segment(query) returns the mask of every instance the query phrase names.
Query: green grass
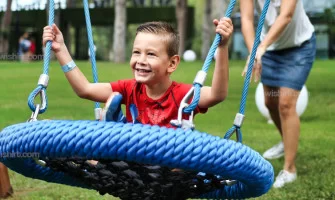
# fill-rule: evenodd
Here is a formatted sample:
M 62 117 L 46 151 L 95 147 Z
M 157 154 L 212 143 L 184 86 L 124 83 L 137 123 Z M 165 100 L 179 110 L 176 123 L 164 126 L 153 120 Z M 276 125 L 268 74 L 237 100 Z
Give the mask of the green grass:
M 335 87 L 334 83 L 335 61 L 317 61 L 314 65 L 310 76 L 306 85 L 309 92 L 309 100 L 307 109 L 301 118 L 302 125 L 299 149 L 297 161 L 298 173 L 298 179 L 294 184 L 290 184 L 281 189 L 272 189 L 259 199 L 335 199 L 335 161 L 334 157 L 335 151 L 334 119 L 335 113 Z M 42 63 L 31 63 L 27 64 L 4 62 L 0 62 L 0 95 L 0 128 L 16 123 L 26 121 L 30 116 L 31 112 L 27 105 L 27 98 L 29 94 L 36 86 L 38 78 L 42 71 Z M 47 91 L 49 102 L 48 110 L 45 114 L 39 115 L 40 119 L 93 119 L 93 103 L 79 98 L 75 95 L 66 80 L 57 62 L 51 62 L 50 81 Z M 198 115 L 195 121 L 197 129 L 215 135 L 221 136 L 231 127 L 235 115 L 238 110 L 241 96 L 241 91 L 244 79 L 240 76 L 244 62 L 240 61 L 232 61 L 230 65 L 230 77 L 229 94 L 226 101 L 209 110 L 206 115 Z M 101 196 L 95 191 L 49 183 L 24 177 L 14 172 L 10 171 L 11 182 L 15 192 L 13 199 L 95 199 L 116 199 L 109 195 Z M 280 140 L 279 134 L 273 125 L 268 125 L 257 109 L 254 98 L 256 84 L 252 82 L 250 87 L 246 110 L 246 119 L 242 129 L 244 143 L 260 153 L 275 144 Z M 99 79 L 102 82 L 132 77 L 128 64 L 119 65 L 103 62 L 98 64 Z M 173 76 L 174 80 L 192 83 L 196 73 L 202 66 L 202 61 L 193 63 L 182 63 Z M 76 62 L 87 76 L 91 78 L 91 70 L 88 62 Z M 271 161 L 276 174 L 282 169 L 283 159 Z M 212 75 L 211 70 L 207 82 L 208 84 Z

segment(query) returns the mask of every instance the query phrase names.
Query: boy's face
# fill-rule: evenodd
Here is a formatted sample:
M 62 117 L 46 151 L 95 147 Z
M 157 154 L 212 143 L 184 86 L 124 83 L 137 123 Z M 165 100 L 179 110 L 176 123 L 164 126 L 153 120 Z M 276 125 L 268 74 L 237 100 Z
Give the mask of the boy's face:
M 177 62 L 175 56 L 169 57 L 167 53 L 167 49 L 166 42 L 164 36 L 157 35 L 149 33 L 138 33 L 134 41 L 131 60 L 130 61 L 130 65 L 132 68 L 136 81 L 141 83 L 148 84 L 155 84 L 164 81 L 169 78 L 169 74 L 173 72 L 176 68 L 179 61 L 179 57 Z

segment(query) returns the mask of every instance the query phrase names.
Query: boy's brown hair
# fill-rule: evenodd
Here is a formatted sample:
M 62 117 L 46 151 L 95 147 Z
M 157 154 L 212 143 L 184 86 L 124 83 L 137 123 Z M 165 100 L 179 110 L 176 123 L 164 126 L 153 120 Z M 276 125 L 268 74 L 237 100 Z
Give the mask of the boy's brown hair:
M 150 33 L 164 36 L 168 36 L 165 42 L 166 43 L 168 56 L 171 57 L 175 55 L 178 55 L 179 45 L 179 38 L 178 34 L 175 30 L 169 23 L 163 22 L 149 22 L 142 24 L 137 28 L 136 35 L 139 33 Z

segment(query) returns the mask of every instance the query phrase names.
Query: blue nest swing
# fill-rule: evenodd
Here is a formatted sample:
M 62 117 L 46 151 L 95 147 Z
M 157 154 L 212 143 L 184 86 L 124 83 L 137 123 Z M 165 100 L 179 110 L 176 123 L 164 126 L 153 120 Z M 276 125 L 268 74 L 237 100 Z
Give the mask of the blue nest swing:
M 123 199 L 175 199 L 198 198 L 225 199 L 235 199 L 255 197 L 265 194 L 272 186 L 274 175 L 272 165 L 258 153 L 242 143 L 242 137 L 241 128 L 244 117 L 246 99 L 253 65 L 261 31 L 270 0 L 266 0 L 260 19 L 244 85 L 239 112 L 235 118 L 233 127 L 221 138 L 189 128 L 182 127 L 191 123 L 180 120 L 182 112 L 192 113 L 199 101 L 201 87 L 221 37 L 217 34 L 211 47 L 199 76 L 195 79 L 193 87 L 185 97 L 179 109 L 180 118 L 174 123 L 181 127 L 174 129 L 140 124 L 124 123 L 115 117 L 114 121 L 64 120 L 58 120 L 36 121 L 37 115 L 45 112 L 47 107 L 46 89 L 48 82 L 48 69 L 51 51 L 51 42 L 47 42 L 44 64 L 44 70 L 38 82 L 38 87 L 29 95 L 28 103 L 33 113 L 29 122 L 12 125 L 5 128 L 0 132 L 0 154 L 7 153 L 23 153 L 38 152 L 39 158 L 0 158 L 3 163 L 12 170 L 25 176 L 50 182 L 97 190 L 102 194 L 108 193 Z M 97 77 L 94 48 L 88 5 L 88 1 L 84 0 L 84 4 L 94 81 L 97 82 Z M 50 0 L 49 9 L 49 25 L 53 25 L 54 17 L 54 1 Z M 231 0 L 226 15 L 230 16 L 236 1 Z M 35 105 L 33 100 L 40 94 L 42 103 Z M 237 135 L 237 142 L 229 139 L 235 131 Z M 96 165 L 91 164 L 88 160 L 99 160 Z M 185 103 L 193 97 L 191 104 Z M 121 106 L 119 100 L 114 106 Z M 101 106 L 96 102 L 97 110 Z

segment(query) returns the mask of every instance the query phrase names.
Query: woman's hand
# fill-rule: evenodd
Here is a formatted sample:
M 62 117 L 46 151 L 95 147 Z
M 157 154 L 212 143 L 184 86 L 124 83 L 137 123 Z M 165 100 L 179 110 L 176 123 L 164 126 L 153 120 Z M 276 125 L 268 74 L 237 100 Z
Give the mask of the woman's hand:
M 257 50 L 256 54 L 253 68 L 252 73 L 250 80 L 251 82 L 252 78 L 253 77 L 254 77 L 254 81 L 257 82 L 260 80 L 262 68 L 262 57 L 266 51 L 265 48 L 264 48 L 260 46 Z M 247 61 L 243 71 L 242 72 L 242 76 L 245 76 L 247 72 L 250 60 L 250 54 L 247 59 Z

